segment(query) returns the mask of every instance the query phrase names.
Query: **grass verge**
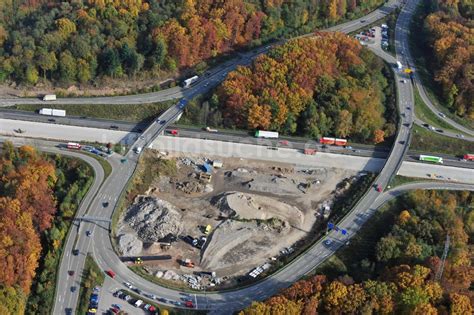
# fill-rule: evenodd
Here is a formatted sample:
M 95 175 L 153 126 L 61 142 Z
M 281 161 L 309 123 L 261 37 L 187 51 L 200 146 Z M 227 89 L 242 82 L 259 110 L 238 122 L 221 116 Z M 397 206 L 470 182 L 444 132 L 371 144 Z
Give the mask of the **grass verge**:
M 100 286 L 103 284 L 105 277 L 104 273 L 103 273 L 90 255 L 87 255 L 84 267 L 79 295 L 78 304 L 76 312 L 78 314 L 86 314 L 88 310 L 89 303 L 89 299 L 93 289 L 96 286 Z
M 474 152 L 474 143 L 465 140 L 452 138 L 437 134 L 428 130 L 425 128 L 415 125 L 413 129 L 413 135 L 410 147 L 411 150 L 427 152 L 439 153 L 443 153 L 451 155 L 461 156 L 467 153 Z
M 430 179 L 426 178 L 419 178 L 407 177 L 399 175 L 393 176 L 387 187 L 390 187 L 390 189 L 392 189 L 399 186 L 415 182 L 426 181 L 430 181 Z
M 166 101 L 166 102 L 146 104 L 122 105 L 107 105 L 99 104 L 95 105 L 91 104 L 77 105 L 63 105 L 55 103 L 56 104 L 47 106 L 52 106 L 56 109 L 62 109 L 66 110 L 68 116 L 75 116 L 97 118 L 126 121 L 135 122 L 146 122 L 151 121 L 157 117 L 161 113 L 171 106 L 176 101 Z M 21 105 L 16 105 L 8 108 L 33 112 L 45 107 L 45 104 L 34 105 L 36 104 L 25 104 Z
M 432 126 L 455 132 L 462 133 L 454 128 L 449 124 L 442 119 L 428 108 L 421 98 L 421 97 L 417 89 L 414 90 L 415 108 L 415 114 L 418 118 Z

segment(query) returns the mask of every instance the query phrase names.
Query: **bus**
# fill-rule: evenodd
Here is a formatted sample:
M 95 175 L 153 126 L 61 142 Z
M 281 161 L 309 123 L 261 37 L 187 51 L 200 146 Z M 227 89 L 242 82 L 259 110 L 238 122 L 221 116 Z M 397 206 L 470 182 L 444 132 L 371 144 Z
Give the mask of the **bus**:
M 347 141 L 346 139 L 330 137 L 324 137 L 320 138 L 320 144 L 330 145 L 343 146 L 347 145 Z
M 424 155 L 420 155 L 419 158 L 420 161 L 423 161 L 436 163 L 443 164 L 443 158 L 434 156 Z
M 78 143 L 69 142 L 68 144 L 67 142 L 67 148 L 70 149 L 81 149 L 81 145 Z
M 267 131 L 257 130 L 255 134 L 255 137 L 258 138 L 265 138 L 274 139 L 278 139 L 279 135 L 279 133 L 277 132 Z

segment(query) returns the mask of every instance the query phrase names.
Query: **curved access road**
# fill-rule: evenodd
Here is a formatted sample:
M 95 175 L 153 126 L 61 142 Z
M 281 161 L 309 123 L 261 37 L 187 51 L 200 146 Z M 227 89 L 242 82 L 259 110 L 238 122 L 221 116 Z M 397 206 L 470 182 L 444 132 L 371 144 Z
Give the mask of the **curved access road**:
M 180 87 L 175 87 L 157 92 L 141 94 L 111 97 L 69 98 L 61 98 L 54 102 L 45 102 L 38 98 L 0 98 L 0 107 L 12 106 L 22 104 L 43 104 L 46 106 L 51 106 L 55 103 L 66 105 L 70 104 L 81 105 L 99 104 L 114 105 L 155 103 L 185 97 L 190 99 L 197 95 L 203 94 L 209 91 L 223 81 L 229 72 L 234 70 L 238 65 L 248 65 L 259 55 L 268 51 L 271 45 L 260 47 L 247 52 L 236 54 L 239 56 L 217 66 L 208 72 L 203 76 L 189 89 L 184 89 Z M 347 33 L 352 32 L 366 25 L 370 24 L 392 12 L 399 4 L 400 0 L 389 0 L 386 4 L 377 9 L 365 16 L 358 19 L 334 26 L 328 29 L 331 31 L 339 31 Z M 278 41 L 278 44 L 286 41 Z M 311 33 L 305 36 L 312 36 Z
M 394 57 L 385 51 L 381 49 L 380 45 L 368 45 L 368 48 L 377 55 L 392 65 L 396 65 L 397 60 L 402 62 L 403 65 L 412 65 L 413 63 L 410 53 L 408 40 L 411 20 L 420 0 L 413 0 L 406 4 L 403 14 L 400 14 L 396 27 L 395 38 L 395 46 L 397 53 L 397 58 Z M 411 81 L 419 90 L 421 96 L 424 91 L 424 87 L 419 81 L 416 71 L 414 73 L 415 76 L 413 81 L 410 80 L 410 75 L 401 72 L 395 68 L 395 71 L 399 72 L 400 77 L 407 82 Z M 463 136 L 463 140 L 471 141 L 474 142 L 474 132 L 468 132 L 466 128 L 454 122 L 455 125 L 450 124 L 457 129 L 471 136 Z M 460 134 L 449 130 L 445 130 L 441 128 L 436 128 L 437 132 L 433 130 L 433 132 L 452 138 L 460 138 Z M 434 108 L 424 93 L 423 100 L 434 113 L 436 115 L 441 119 L 447 120 L 438 114 L 441 113 Z M 417 117 L 416 117 L 413 110 L 414 123 L 420 126 L 426 125 L 426 123 Z M 415 106 L 415 102 L 411 102 L 404 105 L 411 107 Z
M 94 180 L 86 195 L 84 197 L 76 212 L 75 217 L 66 237 L 61 260 L 57 275 L 55 292 L 57 298 L 54 304 L 53 314 L 60 314 L 64 313 L 65 305 L 76 305 L 83 274 L 76 272 L 71 277 L 68 273 L 68 270 L 79 271 L 83 265 L 88 251 L 88 247 L 75 247 L 74 243 L 81 229 L 81 225 L 78 219 L 87 213 L 92 202 L 100 188 L 104 180 L 105 176 L 103 168 L 97 160 L 87 155 L 58 148 L 56 143 L 32 139 L 26 139 L 11 137 L 1 137 L 0 142 L 11 141 L 15 146 L 30 145 L 35 147 L 41 151 L 81 159 L 92 167 L 94 174 Z M 73 256 L 72 252 L 74 248 L 80 249 L 79 256 Z M 73 286 L 77 289 L 74 293 L 70 291 Z M 71 294 L 62 294 L 65 292 L 71 292 Z
M 403 31 L 396 34 L 396 43 L 400 48 L 402 60 L 400 60 L 403 64 L 414 70 L 412 76 L 415 86 L 418 90 L 421 98 L 426 105 L 438 118 L 443 120 L 454 128 L 466 134 L 471 136 L 470 141 L 473 141 L 474 134 L 474 130 L 460 124 L 449 118 L 444 114 L 433 104 L 430 98 L 427 94 L 424 86 L 416 70 L 416 64 L 410 50 L 409 39 L 410 34 L 410 30 L 409 26 Z M 410 0 L 409 5 L 416 8 L 422 0 Z M 411 15 L 406 17 L 408 24 L 411 22 L 414 11 L 413 10 Z

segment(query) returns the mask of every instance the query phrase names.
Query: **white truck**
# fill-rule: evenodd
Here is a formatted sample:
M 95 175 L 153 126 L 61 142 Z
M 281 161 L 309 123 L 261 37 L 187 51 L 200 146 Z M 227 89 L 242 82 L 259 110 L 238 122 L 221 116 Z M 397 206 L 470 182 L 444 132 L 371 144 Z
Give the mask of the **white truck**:
M 47 94 L 43 96 L 42 100 L 45 101 L 55 101 L 56 99 L 56 95 L 54 94 Z
M 191 77 L 183 81 L 182 86 L 184 88 L 188 88 L 195 82 L 200 78 L 198 76 L 194 76 L 192 77 Z
M 54 116 L 61 117 L 65 117 L 66 115 L 66 111 L 64 110 L 55 109 L 47 108 L 43 108 L 39 110 L 39 114 L 41 115 Z
M 403 68 L 403 67 L 400 61 L 397 61 L 397 66 L 398 70 L 402 70 Z
M 269 131 L 257 130 L 255 134 L 255 137 L 258 138 L 276 139 L 278 139 L 279 135 L 279 133 L 277 132 Z

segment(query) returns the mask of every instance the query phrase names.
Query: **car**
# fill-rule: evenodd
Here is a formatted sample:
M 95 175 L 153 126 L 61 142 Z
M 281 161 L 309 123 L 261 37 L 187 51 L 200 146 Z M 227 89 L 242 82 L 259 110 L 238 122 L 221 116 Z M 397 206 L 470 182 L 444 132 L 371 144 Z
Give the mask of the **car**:
M 443 117 L 444 118 L 447 116 L 443 113 L 439 112 L 439 114 L 438 112 L 439 116 Z
M 74 270 L 69 270 L 68 273 L 71 277 L 72 276 L 75 274 Z
M 382 192 L 383 190 L 381 185 L 379 183 L 376 187 L 376 189 L 378 192 Z
M 113 293 L 114 298 L 115 297 L 119 297 L 122 293 L 122 292 L 123 291 L 119 290 Z
M 52 118 L 50 118 L 49 117 L 48 122 L 56 122 L 56 120 Z
M 121 311 L 119 309 L 112 307 L 110 310 L 111 313 L 113 314 L 117 314 Z
M 150 304 L 145 304 L 143 307 L 144 310 L 149 310 L 151 306 Z
M 160 119 L 159 124 L 164 125 L 166 122 L 166 120 L 161 120 Z
M 89 314 L 96 314 L 97 313 L 97 309 L 95 308 L 90 308 L 88 311 Z
M 86 232 L 86 236 L 88 236 L 88 237 L 92 235 L 92 231 L 88 230 Z
M 124 298 L 125 301 L 129 301 L 133 298 L 129 295 L 126 295 Z
M 444 130 L 440 129 L 436 129 L 436 131 L 440 133 L 444 133 Z
M 148 297 L 148 298 L 156 300 L 158 298 L 154 295 L 149 293 L 144 293 L 144 296 Z
M 142 134 L 139 138 L 139 139 L 144 140 L 145 138 Z
M 126 282 L 123 283 L 127 288 L 132 289 L 133 287 L 130 283 Z
M 118 129 L 120 128 L 116 125 L 111 125 L 110 128 L 113 129 Z
M 112 304 L 112 307 L 117 309 L 120 310 L 121 310 L 122 306 L 119 304 Z
M 400 144 L 403 145 L 406 143 L 406 142 L 402 140 L 403 141 L 399 141 Z
M 138 294 L 142 294 L 142 291 L 141 290 L 137 288 L 133 288 L 132 290 L 136 292 Z
M 109 202 L 105 201 L 107 202 L 104 202 L 102 203 L 103 207 L 108 207 L 109 206 Z
M 324 242 L 324 243 L 326 246 L 330 246 L 332 244 L 332 240 L 330 239 L 326 239 Z
M 100 292 L 100 287 L 99 286 L 95 286 L 93 289 L 93 294 L 94 294 L 98 295 Z
M 108 270 L 106 271 L 107 275 L 108 275 L 112 278 L 116 277 L 115 276 L 115 274 L 112 270 Z
M 76 256 L 79 254 L 79 249 L 73 249 L 72 253 L 75 257 Z
M 194 308 L 194 304 L 190 301 L 186 301 L 184 305 L 189 308 Z
M 72 315 L 73 313 L 73 312 L 72 308 L 66 308 L 65 310 L 65 314 L 68 315 Z
M 407 80 L 403 79 L 399 81 L 402 83 L 406 83 L 406 81 Z
M 77 287 L 75 286 L 71 286 L 70 291 L 71 289 L 72 294 L 73 293 L 77 290 Z
M 282 140 L 279 142 L 282 146 L 283 145 L 287 146 L 289 143 L 287 140 Z
M 278 150 L 278 148 L 276 147 L 267 147 L 267 149 L 272 150 Z
M 359 21 L 362 23 L 365 23 L 366 21 L 367 20 L 363 19 Z

